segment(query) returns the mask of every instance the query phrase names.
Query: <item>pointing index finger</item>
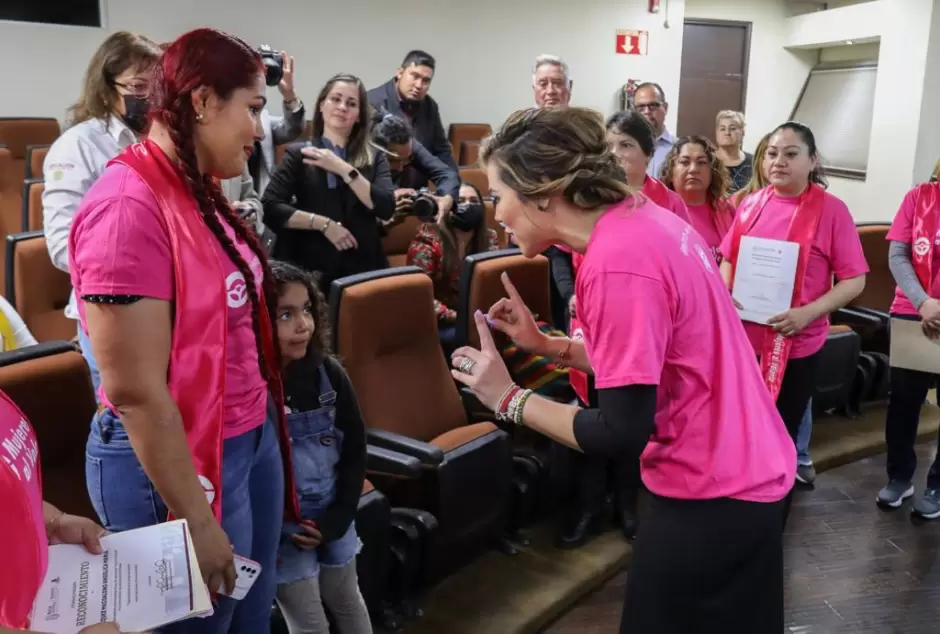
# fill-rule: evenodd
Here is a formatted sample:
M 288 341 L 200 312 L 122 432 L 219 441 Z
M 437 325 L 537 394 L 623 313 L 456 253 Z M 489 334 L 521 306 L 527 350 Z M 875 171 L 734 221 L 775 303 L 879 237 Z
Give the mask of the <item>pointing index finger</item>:
M 507 273 L 503 272 L 501 275 L 501 280 L 505 290 L 511 299 L 521 305 L 525 304 L 524 303 L 516 288 L 511 281 Z

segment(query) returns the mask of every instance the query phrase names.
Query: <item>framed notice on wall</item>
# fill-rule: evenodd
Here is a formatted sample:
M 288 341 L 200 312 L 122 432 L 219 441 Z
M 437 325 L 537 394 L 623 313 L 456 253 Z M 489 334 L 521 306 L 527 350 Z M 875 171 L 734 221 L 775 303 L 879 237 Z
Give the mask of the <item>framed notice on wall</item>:
M 620 109 L 623 110 L 631 109 L 633 106 L 633 98 L 638 86 L 645 82 L 641 79 L 628 79 L 626 83 L 622 87 L 620 93 Z

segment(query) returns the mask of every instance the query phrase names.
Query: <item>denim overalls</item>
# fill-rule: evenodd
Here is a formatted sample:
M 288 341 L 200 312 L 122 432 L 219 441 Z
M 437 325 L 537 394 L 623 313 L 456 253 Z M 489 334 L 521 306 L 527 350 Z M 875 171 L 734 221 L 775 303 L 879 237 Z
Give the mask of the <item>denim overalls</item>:
M 335 409 L 336 394 L 328 378 L 326 366 L 323 362 L 319 368 L 320 408 L 304 412 L 287 411 L 287 420 L 291 441 L 293 466 L 302 519 L 316 521 L 333 501 L 336 493 L 337 474 L 336 470 L 341 454 L 343 432 L 335 427 Z M 354 560 L 359 551 L 361 544 L 352 521 L 343 536 L 313 550 L 303 550 L 293 543 L 291 535 L 304 532 L 297 524 L 285 520 L 278 555 L 278 585 L 318 577 L 320 564 L 327 567 L 344 567 Z

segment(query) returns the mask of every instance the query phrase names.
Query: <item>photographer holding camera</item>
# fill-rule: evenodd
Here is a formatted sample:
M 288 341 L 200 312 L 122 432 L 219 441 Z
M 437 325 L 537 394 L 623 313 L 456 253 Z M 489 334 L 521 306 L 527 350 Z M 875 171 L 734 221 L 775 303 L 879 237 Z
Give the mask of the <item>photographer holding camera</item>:
M 283 51 L 278 52 L 263 44 L 258 50 L 264 63 L 266 83 L 269 87 L 277 87 L 283 99 L 283 117 L 272 116 L 266 107 L 261 111 L 261 121 L 265 139 L 255 143 L 254 151 L 248 162 L 248 166 L 255 190 L 261 196 L 275 170 L 275 146 L 289 143 L 297 139 L 303 134 L 305 126 L 305 107 L 302 101 L 297 97 L 294 86 L 294 58 Z
M 398 224 L 408 215 L 414 215 L 424 222 L 433 222 L 452 209 L 459 193 L 460 183 L 458 174 L 433 155 L 413 137 L 411 128 L 405 120 L 388 112 L 376 111 L 372 113 L 372 146 L 386 155 L 395 189 L 396 208 L 394 218 L 382 224 L 387 228 Z M 433 183 L 437 194 L 431 194 L 426 186 L 428 182 Z

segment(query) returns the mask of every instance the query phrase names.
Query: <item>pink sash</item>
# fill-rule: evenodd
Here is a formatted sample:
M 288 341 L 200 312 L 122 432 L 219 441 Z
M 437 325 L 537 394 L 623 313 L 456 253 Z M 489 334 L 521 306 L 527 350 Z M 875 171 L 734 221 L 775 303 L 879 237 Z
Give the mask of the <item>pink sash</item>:
M 169 373 L 169 388 L 181 414 L 194 465 L 216 518 L 221 521 L 223 424 L 228 310 L 221 265 L 212 244 L 216 239 L 205 224 L 191 194 L 185 186 L 177 169 L 156 144 L 149 140 L 128 147 L 113 161 L 122 163 L 137 173 L 150 189 L 159 205 L 162 219 L 168 231 L 173 258 L 175 293 L 175 312 Z M 276 365 L 272 324 L 267 310 L 261 310 L 259 322 L 269 375 L 276 378 L 268 385 L 276 404 L 285 477 L 285 512 L 288 518 L 300 518 L 291 458 L 291 445 L 284 413 L 281 371 Z
M 940 298 L 940 278 L 937 274 L 934 244 L 938 237 L 938 219 L 940 219 L 940 183 L 928 183 L 920 185 L 917 189 L 916 204 L 912 229 L 912 263 L 918 279 L 929 296 L 935 298 Z
M 20 629 L 28 627 L 33 603 L 46 573 L 48 552 L 48 542 L 45 530 L 41 478 L 37 439 L 25 416 L 5 393 L 0 392 L 0 486 L 0 507 L 3 511 L 3 518 L 0 522 L 0 554 L 5 572 L 0 575 L 0 627 Z
M 800 245 L 791 308 L 802 305 L 802 295 L 806 270 L 822 210 L 825 197 L 824 189 L 812 183 L 801 196 L 788 229 L 786 240 Z M 760 351 L 760 361 L 762 374 L 774 401 L 778 397 L 792 345 L 792 337 L 787 337 L 765 325 L 765 333 Z M 733 225 L 730 257 L 733 281 L 741 238 L 751 230 L 774 193 L 772 185 L 753 194 L 744 200 Z

